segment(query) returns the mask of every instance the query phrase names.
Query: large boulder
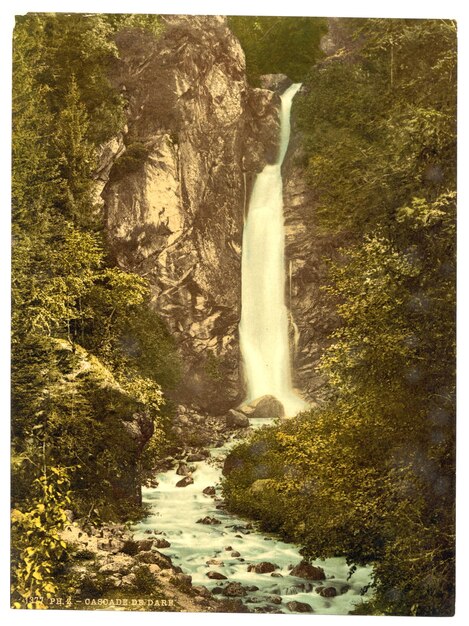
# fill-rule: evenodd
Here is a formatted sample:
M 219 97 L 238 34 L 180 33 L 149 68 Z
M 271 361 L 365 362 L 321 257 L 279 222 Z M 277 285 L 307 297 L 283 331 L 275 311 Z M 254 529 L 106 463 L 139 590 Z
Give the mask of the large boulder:
M 323 568 L 316 566 L 312 565 L 306 561 L 303 560 L 298 564 L 290 571 L 290 575 L 310 580 L 325 580 L 326 577 Z
M 206 575 L 209 579 L 216 580 L 225 580 L 228 578 L 227 577 L 219 572 L 215 571 L 210 571 L 206 573 Z
M 259 562 L 261 563 L 253 564 L 249 565 L 247 569 L 249 573 L 250 572 L 254 572 L 260 574 L 273 572 L 274 570 L 279 569 L 279 566 L 269 562 Z
M 194 478 L 193 480 L 192 476 L 185 476 L 185 477 L 176 483 L 176 487 L 181 487 L 179 488 L 185 487 L 189 485 L 194 483 Z
M 255 408 L 251 416 L 253 418 L 279 418 L 284 417 L 285 413 L 283 405 L 278 399 L 271 395 L 266 395 L 250 403 L 250 406 Z
M 240 412 L 235 410 L 231 409 L 227 414 L 225 418 L 227 428 L 234 429 L 245 428 L 249 427 L 249 420 L 247 416 Z
M 288 609 L 293 612 L 313 612 L 313 610 L 311 606 L 307 603 L 305 603 L 297 601 L 291 601 L 287 603 L 287 605 Z
M 231 582 L 223 589 L 222 593 L 227 597 L 244 597 L 247 593 L 246 588 L 242 584 L 238 582 Z

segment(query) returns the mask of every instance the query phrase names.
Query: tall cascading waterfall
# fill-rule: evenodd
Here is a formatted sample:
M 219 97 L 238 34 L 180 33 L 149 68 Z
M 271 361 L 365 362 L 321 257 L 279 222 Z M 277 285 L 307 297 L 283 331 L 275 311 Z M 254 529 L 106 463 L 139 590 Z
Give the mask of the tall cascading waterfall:
M 249 205 L 247 220 L 244 226 L 242 254 L 242 305 L 240 326 L 240 345 L 247 383 L 248 402 L 265 395 L 272 395 L 282 402 L 287 416 L 293 416 L 306 406 L 305 402 L 294 393 L 292 386 L 288 323 L 288 313 L 285 303 L 285 289 L 286 277 L 284 253 L 285 240 L 283 210 L 283 190 L 281 168 L 288 146 L 290 135 L 290 114 L 292 101 L 301 84 L 297 83 L 290 86 L 281 96 L 280 123 L 280 147 L 276 164 L 267 165 L 256 178 Z

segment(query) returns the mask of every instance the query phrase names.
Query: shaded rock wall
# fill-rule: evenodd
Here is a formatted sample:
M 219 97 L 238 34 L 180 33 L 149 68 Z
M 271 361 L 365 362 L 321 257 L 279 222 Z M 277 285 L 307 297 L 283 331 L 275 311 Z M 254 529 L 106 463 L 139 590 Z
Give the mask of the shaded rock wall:
M 244 385 L 239 368 L 238 326 L 241 300 L 241 249 L 243 218 L 255 174 L 276 157 L 278 130 L 278 95 L 268 90 L 249 87 L 246 82 L 244 53 L 227 26 L 225 18 L 214 16 L 167 16 L 164 36 L 158 41 L 150 34 L 134 30 L 121 33 L 117 41 L 121 61 L 113 79 L 128 99 L 128 125 L 124 149 L 118 144 L 112 147 L 117 156 L 102 195 L 105 203 L 105 224 L 112 253 L 120 266 L 147 277 L 151 283 L 153 308 L 166 322 L 177 339 L 183 362 L 183 380 L 175 395 L 179 402 L 196 402 L 201 408 L 215 413 L 224 411 L 244 398 Z
M 345 237 L 322 232 L 319 226 L 317 211 L 317 198 L 313 184 L 308 184 L 306 171 L 307 163 L 302 146 L 301 135 L 296 122 L 296 106 L 304 94 L 301 89 L 295 98 L 292 110 L 292 132 L 289 150 L 286 156 L 283 167 L 284 207 L 286 241 L 285 246 L 285 257 L 287 274 L 286 287 L 287 291 L 286 300 L 290 313 L 290 332 L 292 351 L 293 384 L 302 394 L 306 400 L 313 402 L 322 401 L 327 395 L 328 391 L 324 377 L 317 372 L 317 366 L 326 347 L 331 344 L 330 335 L 339 323 L 333 298 L 323 289 L 328 283 L 329 261 L 337 256 L 339 247 L 345 242 Z

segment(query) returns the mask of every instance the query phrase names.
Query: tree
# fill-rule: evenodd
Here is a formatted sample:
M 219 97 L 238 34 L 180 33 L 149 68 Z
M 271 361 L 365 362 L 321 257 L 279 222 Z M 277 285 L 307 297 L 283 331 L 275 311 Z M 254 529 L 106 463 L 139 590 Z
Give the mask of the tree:
M 260 75 L 271 73 L 285 73 L 292 80 L 300 83 L 309 72 L 311 67 L 321 55 L 319 46 L 321 37 L 327 31 L 326 20 L 322 18 L 296 17 L 261 16 L 229 16 L 228 21 L 230 27 L 239 40 L 245 52 L 248 77 L 253 84 L 257 83 Z

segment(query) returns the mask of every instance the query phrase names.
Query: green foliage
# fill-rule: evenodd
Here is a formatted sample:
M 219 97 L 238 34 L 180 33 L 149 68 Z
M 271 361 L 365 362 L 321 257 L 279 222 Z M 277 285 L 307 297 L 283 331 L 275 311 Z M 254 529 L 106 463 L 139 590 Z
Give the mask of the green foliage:
M 325 405 L 255 434 L 250 441 L 233 449 L 223 490 L 232 508 L 260 519 L 265 526 L 303 545 L 304 555 L 311 558 L 345 555 L 350 564 L 373 564 L 374 598 L 356 612 L 399 615 L 453 615 L 454 609 L 455 347 L 455 32 L 453 23 L 433 20 L 365 20 L 348 22 L 358 28 L 359 48 L 316 65 L 308 82 L 309 93 L 300 107 L 300 119 L 311 184 L 315 188 L 322 230 L 346 233 L 348 242 L 330 266 L 329 284 L 324 286 L 336 303 L 340 322 L 319 365 L 331 384 L 331 400 Z
M 309 87 L 308 96 L 298 103 L 299 123 L 309 161 L 310 182 L 320 194 L 318 211 L 324 229 L 349 231 L 359 235 L 381 224 L 393 228 L 396 211 L 414 195 L 420 195 L 430 200 L 450 189 L 455 177 L 456 95 L 454 84 L 456 73 L 456 44 L 454 23 L 435 20 L 374 20 L 350 20 L 351 27 L 359 25 L 355 33 L 360 42 L 359 51 L 341 55 L 317 65 L 312 71 L 306 83 Z
M 112 177 L 119 181 L 125 174 L 133 173 L 141 170 L 142 166 L 145 162 L 149 154 L 148 149 L 140 142 L 133 142 L 128 145 L 125 152 L 116 162 L 112 170 Z
M 308 73 L 315 62 L 321 55 L 319 46 L 321 38 L 327 30 L 325 18 L 264 16 L 229 16 L 228 21 L 230 27 L 239 40 L 245 52 L 248 77 L 253 84 L 257 83 L 260 75 L 272 73 L 283 73 L 288 75 L 291 80 L 301 82 Z
M 60 538 L 60 531 L 67 521 L 65 510 L 71 505 L 69 486 L 70 469 L 60 466 L 51 466 L 34 481 L 33 486 L 37 493 L 34 504 L 24 512 L 14 508 L 12 512 L 12 540 L 17 559 L 12 574 L 12 608 L 22 608 L 43 609 L 48 607 L 40 598 L 51 598 L 57 590 L 53 574 L 64 555 L 68 545 Z
M 27 598 L 37 596 L 49 597 L 57 591 L 53 581 L 57 566 L 66 556 L 67 548 L 60 539 L 66 507 L 93 522 L 135 516 L 140 506 L 140 487 L 161 452 L 168 428 L 162 389 L 174 383 L 178 370 L 173 341 L 164 325 L 149 309 L 149 288 L 146 280 L 109 265 L 94 203 L 94 173 L 98 145 L 122 129 L 124 103 L 107 78 L 118 53 L 112 38 L 118 27 L 156 27 L 158 19 L 134 20 L 130 16 L 31 14 L 18 18 L 14 33 L 13 146 L 12 363 L 12 424 L 13 584 L 14 607 L 47 608 Z M 152 442 L 144 453 L 145 442 Z

